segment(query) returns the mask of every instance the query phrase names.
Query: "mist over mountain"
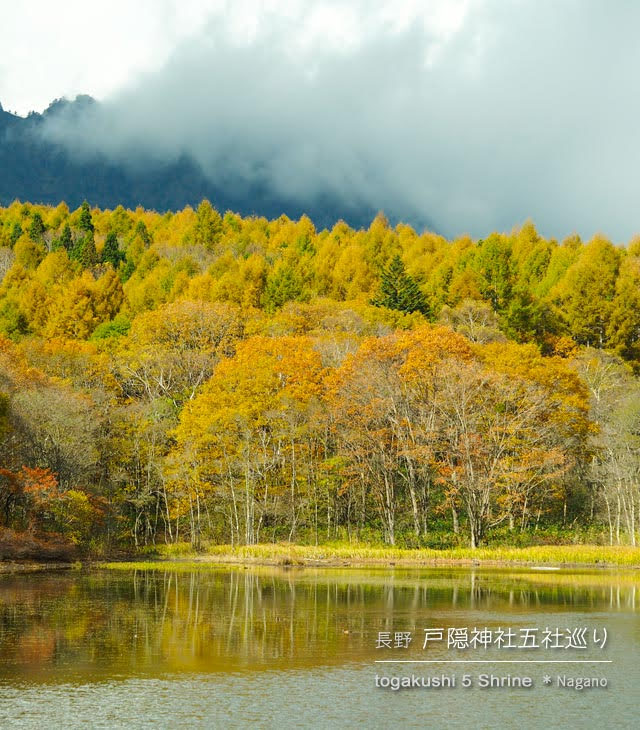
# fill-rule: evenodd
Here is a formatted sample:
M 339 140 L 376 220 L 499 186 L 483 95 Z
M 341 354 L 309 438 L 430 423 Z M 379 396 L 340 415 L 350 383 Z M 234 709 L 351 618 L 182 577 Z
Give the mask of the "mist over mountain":
M 91 116 L 102 113 L 101 104 L 89 96 L 79 96 L 74 101 L 56 100 L 42 113 L 31 113 L 25 118 L 5 111 L 0 103 L 0 205 L 7 205 L 16 199 L 55 205 L 63 200 L 72 208 L 78 207 L 85 199 L 95 206 L 114 208 L 120 205 L 132 208 L 140 206 L 160 211 L 182 209 L 186 204 L 196 205 L 206 197 L 221 211 L 232 210 L 243 215 L 260 215 L 275 219 L 283 213 L 295 219 L 306 213 L 318 227 L 331 227 L 340 217 L 355 227 L 367 226 L 378 211 L 375 207 L 364 204 L 353 205 L 332 194 L 323 194 L 301 201 L 279 194 L 257 176 L 252 181 L 239 176 L 235 179 L 228 174 L 218 183 L 205 173 L 194 157 L 186 153 L 161 155 L 140 151 L 125 158 L 85 148 L 74 149 L 74 138 L 56 139 L 47 131 L 64 125 L 65 129 L 84 128 Z
M 392 3 L 383 3 L 385 14 L 371 11 L 371 3 L 353 2 L 351 16 L 344 10 L 304 24 L 305 15 L 259 12 L 251 32 L 240 33 L 226 12 L 213 13 L 152 66 L 132 74 L 93 103 L 86 97 L 52 104 L 45 112 L 22 118 L 0 112 L 0 203 L 19 198 L 76 205 L 85 198 L 97 206 L 140 205 L 165 210 L 209 198 L 218 209 L 273 217 L 306 213 L 322 228 L 341 218 L 355 226 L 367 225 L 379 209 L 394 223 L 399 220 L 452 237 L 465 233 L 479 239 L 532 219 L 542 234 L 560 239 L 575 232 L 586 239 L 601 231 L 617 242 L 628 242 L 639 230 L 636 212 L 640 183 L 637 171 L 640 158 L 639 97 L 634 92 L 640 60 L 640 47 L 635 36 L 640 19 L 640 4 L 589 0 L 558 3 L 506 3 L 495 0 L 470 1 L 446 32 L 412 10 L 396 20 Z M 110 75 L 105 55 L 101 72 Z

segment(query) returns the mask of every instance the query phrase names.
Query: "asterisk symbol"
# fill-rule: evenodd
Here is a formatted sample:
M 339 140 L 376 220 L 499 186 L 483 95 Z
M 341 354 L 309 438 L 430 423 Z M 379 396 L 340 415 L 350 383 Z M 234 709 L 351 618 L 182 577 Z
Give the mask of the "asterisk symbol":
M 552 683 L 552 680 L 550 675 L 544 675 L 543 678 L 543 683 L 546 685 L 548 685 Z

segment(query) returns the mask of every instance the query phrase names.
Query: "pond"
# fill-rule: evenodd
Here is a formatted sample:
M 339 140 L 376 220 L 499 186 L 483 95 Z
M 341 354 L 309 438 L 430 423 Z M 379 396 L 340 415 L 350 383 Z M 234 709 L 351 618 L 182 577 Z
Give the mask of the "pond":
M 209 566 L 199 570 L 92 570 L 0 576 L 0 727 L 130 728 L 135 727 L 300 727 L 561 728 L 634 727 L 640 693 L 640 622 L 638 618 L 640 573 L 633 571 L 548 571 L 524 569 L 330 569 Z

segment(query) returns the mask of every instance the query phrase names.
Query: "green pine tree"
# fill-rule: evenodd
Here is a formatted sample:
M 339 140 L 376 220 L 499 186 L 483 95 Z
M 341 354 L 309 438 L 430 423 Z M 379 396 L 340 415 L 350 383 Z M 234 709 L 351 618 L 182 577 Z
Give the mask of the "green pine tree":
M 73 247 L 73 241 L 70 225 L 66 223 L 59 238 L 56 238 L 53 242 L 51 249 L 53 251 L 57 251 L 63 249 L 70 255 Z
M 29 229 L 29 235 L 32 241 L 36 243 L 42 242 L 45 231 L 45 226 L 40 214 L 37 210 L 33 215 Z
M 92 232 L 86 235 L 83 240 L 79 260 L 83 267 L 84 268 L 90 268 L 98 262 L 98 257 L 93 234 Z
M 81 236 L 76 238 L 71 248 L 68 253 L 69 257 L 72 261 L 80 261 L 84 244 L 84 237 Z
M 281 262 L 272 269 L 272 271 L 269 275 L 262 298 L 262 303 L 266 311 L 271 313 L 283 306 L 286 302 L 299 299 L 302 293 L 302 284 L 299 278 L 289 265 Z
M 151 244 L 152 240 L 147 228 L 143 221 L 139 221 L 135 229 L 134 237 L 139 237 L 142 241 L 146 248 Z
M 370 301 L 373 305 L 409 313 L 417 311 L 426 316 L 430 316 L 430 309 L 426 298 L 413 278 L 407 274 L 403 263 L 399 255 L 395 255 L 388 268 L 382 271 L 380 289 L 378 295 Z
M 115 232 L 112 231 L 107 234 L 102 252 L 101 261 L 104 263 L 110 263 L 116 271 L 119 268 L 120 262 L 124 260 L 124 254 L 120 251 L 117 236 Z
M 71 229 L 68 223 L 64 227 L 60 239 L 61 246 L 69 253 L 71 251 L 73 244 Z
M 10 243 L 12 247 L 23 234 L 23 230 L 19 222 L 15 222 L 13 225 L 10 236 Z
M 135 265 L 132 260 L 125 257 L 125 265 L 120 269 L 119 274 L 120 279 L 122 283 L 126 282 L 131 276 L 135 270 Z
M 95 244 L 93 233 L 89 233 L 78 238 L 69 255 L 70 259 L 79 262 L 83 268 L 90 268 L 98 262 L 98 256 Z
M 91 210 L 88 202 L 86 200 L 82 203 L 78 226 L 84 233 L 93 233 L 95 229 L 92 219 Z

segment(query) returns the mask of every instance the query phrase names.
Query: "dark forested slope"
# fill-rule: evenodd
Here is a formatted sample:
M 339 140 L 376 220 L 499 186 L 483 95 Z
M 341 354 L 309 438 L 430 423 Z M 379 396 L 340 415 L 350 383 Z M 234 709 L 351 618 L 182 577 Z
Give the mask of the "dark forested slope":
M 208 178 L 195 160 L 184 154 L 177 160 L 142 157 L 138 160 L 128 160 L 126 165 L 110 159 L 99 151 L 87 158 L 73 153 L 73 144 L 62 145 L 39 133 L 48 120 L 62 113 L 69 117 L 83 114 L 97 103 L 89 97 L 79 97 L 73 102 L 57 101 L 41 114 L 33 113 L 25 118 L 6 112 L 0 104 L 0 205 L 7 205 L 16 199 L 54 205 L 63 199 L 72 207 L 77 207 L 85 199 L 95 206 L 114 208 L 119 205 L 132 208 L 140 206 L 161 211 L 180 209 L 189 204 L 194 205 L 204 198 L 210 198 L 220 210 L 233 209 L 244 215 L 260 215 L 275 219 L 282 214 L 298 218 L 305 212 L 321 227 L 329 226 L 341 218 L 356 226 L 366 225 L 377 212 L 366 204 L 351 204 L 332 194 L 320 195 L 305 203 L 277 195 L 257 177 L 252 181 L 225 178 L 224 182 Z

